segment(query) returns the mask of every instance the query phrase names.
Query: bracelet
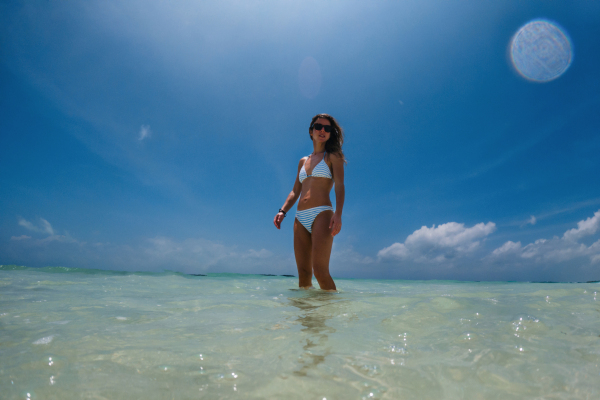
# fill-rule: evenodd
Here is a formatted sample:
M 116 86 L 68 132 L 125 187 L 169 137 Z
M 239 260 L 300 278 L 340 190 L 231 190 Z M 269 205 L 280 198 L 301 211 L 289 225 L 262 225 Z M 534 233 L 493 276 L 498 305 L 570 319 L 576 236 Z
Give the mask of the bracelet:
M 287 214 L 284 210 L 280 208 L 279 211 L 280 212 L 284 214 L 284 217 L 288 216 L 287 215 Z

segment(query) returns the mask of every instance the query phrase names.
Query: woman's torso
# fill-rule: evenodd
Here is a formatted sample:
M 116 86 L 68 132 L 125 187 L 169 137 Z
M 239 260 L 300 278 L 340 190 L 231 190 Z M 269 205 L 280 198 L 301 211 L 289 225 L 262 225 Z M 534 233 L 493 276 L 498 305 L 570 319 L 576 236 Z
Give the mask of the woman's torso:
M 302 168 L 308 176 L 302 182 L 302 189 L 297 209 L 302 210 L 308 209 L 319 206 L 327 205 L 332 206 L 329 195 L 334 183 L 331 168 L 327 163 L 327 159 L 324 154 L 322 157 L 314 156 L 307 157 Z M 315 174 L 314 177 L 309 175 Z M 331 178 L 325 176 L 329 175 Z

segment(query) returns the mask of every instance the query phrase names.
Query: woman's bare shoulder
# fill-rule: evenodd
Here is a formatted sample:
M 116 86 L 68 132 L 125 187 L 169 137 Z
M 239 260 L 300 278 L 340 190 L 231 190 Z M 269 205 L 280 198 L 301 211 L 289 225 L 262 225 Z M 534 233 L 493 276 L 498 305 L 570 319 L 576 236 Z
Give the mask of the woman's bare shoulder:
M 338 155 L 339 154 L 332 153 L 328 153 L 328 156 L 331 163 L 343 163 L 343 158 Z

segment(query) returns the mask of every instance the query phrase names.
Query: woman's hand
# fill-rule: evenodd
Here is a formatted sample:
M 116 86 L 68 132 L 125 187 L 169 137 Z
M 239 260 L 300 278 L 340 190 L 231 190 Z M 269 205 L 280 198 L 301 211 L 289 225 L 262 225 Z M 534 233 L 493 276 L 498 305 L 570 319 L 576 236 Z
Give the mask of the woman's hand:
M 342 226 L 342 221 L 341 216 L 336 213 L 335 212 L 333 216 L 331 219 L 329 228 L 332 229 L 331 234 L 332 232 L 332 236 L 336 236 L 340 231 Z
M 280 212 L 275 216 L 274 221 L 274 223 L 278 230 L 279 228 L 280 230 L 281 224 L 282 222 L 285 217 L 285 215 L 281 212 Z

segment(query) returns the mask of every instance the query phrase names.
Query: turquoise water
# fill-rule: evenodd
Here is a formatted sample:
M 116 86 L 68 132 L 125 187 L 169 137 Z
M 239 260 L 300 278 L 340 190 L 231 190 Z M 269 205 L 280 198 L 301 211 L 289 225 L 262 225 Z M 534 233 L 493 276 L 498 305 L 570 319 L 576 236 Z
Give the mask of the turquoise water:
M 173 273 L 137 274 L 55 268 L 43 269 L 0 267 L 0 398 L 5 399 L 376 399 L 527 399 L 539 398 L 600 399 L 600 307 L 597 283 L 568 284 L 420 281 L 336 280 L 340 293 L 295 290 L 296 278 L 251 275 L 217 274 L 197 277 Z

